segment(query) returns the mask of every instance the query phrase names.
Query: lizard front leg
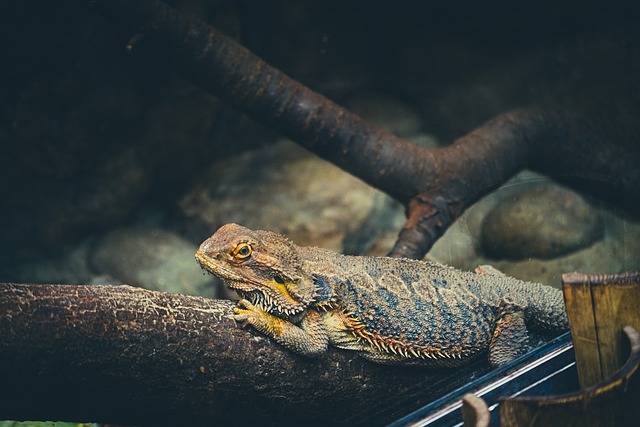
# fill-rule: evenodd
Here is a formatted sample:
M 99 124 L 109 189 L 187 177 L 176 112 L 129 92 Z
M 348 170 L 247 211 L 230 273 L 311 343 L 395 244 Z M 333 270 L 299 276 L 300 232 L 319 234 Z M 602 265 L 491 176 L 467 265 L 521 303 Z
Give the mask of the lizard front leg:
M 305 356 L 316 357 L 326 352 L 328 345 L 328 337 L 325 325 L 319 313 L 313 310 L 307 310 L 298 325 L 259 309 L 245 299 L 239 301 L 237 306 L 234 310 L 234 318 L 238 321 L 243 321 L 245 325 L 250 325 L 262 333 L 268 336 L 287 348 Z

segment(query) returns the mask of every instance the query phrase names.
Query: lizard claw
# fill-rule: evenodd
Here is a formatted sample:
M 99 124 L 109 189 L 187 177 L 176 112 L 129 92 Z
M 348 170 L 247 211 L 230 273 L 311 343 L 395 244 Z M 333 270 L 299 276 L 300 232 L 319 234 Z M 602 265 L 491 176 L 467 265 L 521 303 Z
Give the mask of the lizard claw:
M 234 313 L 233 318 L 237 321 L 242 321 L 242 327 L 246 327 L 252 324 L 252 319 L 255 315 L 258 310 L 255 306 L 245 299 L 241 299 L 237 305 L 234 309 Z
M 247 310 L 254 311 L 257 309 L 256 308 L 252 303 L 245 299 L 240 299 L 242 300 L 239 300 L 235 309 L 233 310 L 240 310 L 244 309 Z

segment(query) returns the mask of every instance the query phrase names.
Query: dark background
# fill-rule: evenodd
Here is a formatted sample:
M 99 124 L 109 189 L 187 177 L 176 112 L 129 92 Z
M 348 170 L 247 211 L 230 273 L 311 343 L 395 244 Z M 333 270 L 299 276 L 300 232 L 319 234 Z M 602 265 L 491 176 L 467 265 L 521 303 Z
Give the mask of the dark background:
M 162 221 L 176 223 L 175 201 L 205 165 L 230 153 L 270 142 L 276 135 L 172 73 L 160 52 L 126 51 L 130 34 L 124 34 L 90 10 L 88 2 L 4 1 L 0 7 L 0 204 L 0 269 L 25 260 L 59 255 L 87 236 L 149 212 L 161 212 Z M 294 78 L 346 106 L 355 94 L 372 90 L 393 95 L 421 111 L 424 130 L 445 141 L 453 140 L 490 118 L 513 107 L 536 105 L 570 109 L 586 116 L 596 132 L 616 143 L 637 149 L 640 94 L 638 85 L 640 9 L 637 2 L 551 2 L 450 2 L 238 1 L 209 1 L 188 0 L 171 2 L 177 9 L 212 23 Z M 7 272 L 2 279 L 13 279 Z

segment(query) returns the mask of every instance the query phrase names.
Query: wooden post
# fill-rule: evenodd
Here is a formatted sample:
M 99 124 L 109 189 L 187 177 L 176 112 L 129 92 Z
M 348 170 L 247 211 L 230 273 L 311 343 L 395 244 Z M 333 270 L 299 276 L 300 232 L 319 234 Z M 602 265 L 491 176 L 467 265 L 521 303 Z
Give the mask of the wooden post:
M 608 275 L 591 275 L 574 273 L 562 275 L 566 308 L 570 324 L 580 384 L 583 389 L 599 383 L 613 375 L 624 363 L 628 355 L 628 347 L 622 333 L 623 327 L 631 324 L 636 330 L 640 330 L 640 271 Z

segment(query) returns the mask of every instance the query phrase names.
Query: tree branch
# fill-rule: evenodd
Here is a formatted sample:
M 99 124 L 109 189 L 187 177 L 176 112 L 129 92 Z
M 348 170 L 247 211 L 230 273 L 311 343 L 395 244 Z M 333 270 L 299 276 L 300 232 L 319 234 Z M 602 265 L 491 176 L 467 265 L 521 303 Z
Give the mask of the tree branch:
M 469 206 L 525 167 L 536 169 L 565 181 L 578 189 L 592 193 L 636 215 L 640 214 L 640 154 L 606 143 L 590 134 L 578 121 L 566 114 L 517 109 L 499 116 L 444 149 L 424 149 L 374 126 L 287 76 L 214 28 L 198 21 L 186 18 L 159 0 L 114 1 L 92 0 L 91 5 L 102 14 L 134 35 L 133 49 L 151 43 L 187 78 L 237 107 L 253 118 L 269 125 L 320 156 L 396 198 L 408 207 L 408 219 L 390 255 L 421 258 L 451 223 Z
M 86 420 L 138 425 L 194 425 L 235 424 L 286 425 L 301 424 L 311 419 L 322 419 L 328 424 L 349 424 L 378 425 L 392 420 L 462 385 L 469 376 L 478 376 L 489 369 L 483 361 L 452 371 L 376 365 L 357 357 L 354 352 L 332 350 L 322 359 L 308 359 L 287 351 L 251 330 L 243 329 L 231 318 L 233 302 L 151 291 L 125 286 L 89 286 L 0 284 L 0 416 L 4 419 L 33 419 Z

